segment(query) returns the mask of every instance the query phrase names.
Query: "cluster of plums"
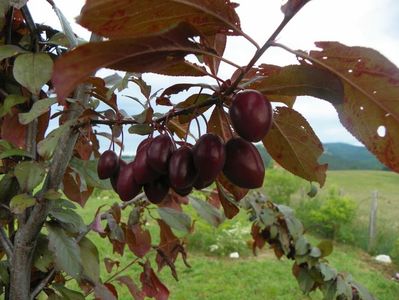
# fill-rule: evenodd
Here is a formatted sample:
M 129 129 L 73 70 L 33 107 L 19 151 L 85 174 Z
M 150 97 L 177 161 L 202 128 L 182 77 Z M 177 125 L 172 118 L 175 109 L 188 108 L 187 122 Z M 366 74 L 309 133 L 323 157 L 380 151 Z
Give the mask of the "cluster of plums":
M 212 184 L 221 171 L 234 184 L 240 187 L 251 189 L 260 187 L 263 183 L 264 175 L 264 166 L 260 155 L 256 148 L 251 142 L 260 141 L 266 134 L 270 128 L 272 119 L 272 109 L 270 103 L 258 92 L 251 89 L 237 94 L 234 98 L 229 112 L 233 128 L 240 137 L 234 137 L 225 143 L 219 136 L 209 133 L 202 135 L 193 146 L 186 143 L 178 148 L 172 139 L 166 134 L 160 134 L 154 138 L 150 137 L 140 143 L 134 161 L 127 163 L 122 160 L 111 150 L 105 151 L 100 157 L 97 171 L 100 179 L 110 178 L 113 188 L 118 194 L 122 201 L 127 201 L 139 194 L 142 188 L 150 202 L 158 204 L 165 198 L 171 188 L 179 195 L 186 196 L 195 188 L 200 190 Z

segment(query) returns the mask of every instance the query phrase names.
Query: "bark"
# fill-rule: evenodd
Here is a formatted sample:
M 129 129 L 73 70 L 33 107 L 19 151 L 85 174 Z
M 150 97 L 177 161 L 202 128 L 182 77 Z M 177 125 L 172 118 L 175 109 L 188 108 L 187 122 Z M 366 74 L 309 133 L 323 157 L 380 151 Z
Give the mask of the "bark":
M 20 223 L 15 235 L 12 262 L 10 269 L 10 300 L 25 300 L 30 299 L 31 289 L 36 288 L 30 286 L 32 262 L 33 253 L 36 245 L 36 240 L 48 215 L 48 202 L 41 197 L 47 191 L 51 189 L 58 189 L 62 181 L 65 172 L 73 153 L 75 144 L 79 135 L 78 131 L 71 126 L 60 139 L 51 162 L 49 171 L 41 191 L 38 198 L 38 204 L 36 204 L 24 223 Z M 89 96 L 86 92 L 87 87 L 81 84 L 76 91 L 75 96 L 80 102 L 73 105 L 68 116 L 70 120 L 77 118 L 82 112 L 87 102 Z M 101 40 L 98 36 L 93 34 L 90 41 Z

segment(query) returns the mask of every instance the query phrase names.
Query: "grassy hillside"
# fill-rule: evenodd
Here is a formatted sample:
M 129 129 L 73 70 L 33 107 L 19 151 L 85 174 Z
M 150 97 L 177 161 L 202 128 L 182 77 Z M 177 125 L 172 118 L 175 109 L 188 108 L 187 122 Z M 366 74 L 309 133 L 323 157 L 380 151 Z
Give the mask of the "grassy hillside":
M 369 170 L 382 170 L 385 168 L 365 147 L 361 146 L 356 146 L 343 143 L 327 143 L 323 145 L 325 150 L 321 158 L 320 157 L 320 162 L 327 163 L 329 164 L 329 170 L 346 170 L 350 169 Z
M 327 143 L 323 144 L 325 152 L 321 155 L 320 162 L 329 164 L 329 170 L 386 170 L 385 166 L 380 163 L 365 147 L 361 146 L 354 146 L 349 144 L 341 143 Z M 265 164 L 265 165 L 269 165 L 271 161 L 271 157 L 266 151 L 263 145 L 257 145 L 258 150 L 260 153 Z

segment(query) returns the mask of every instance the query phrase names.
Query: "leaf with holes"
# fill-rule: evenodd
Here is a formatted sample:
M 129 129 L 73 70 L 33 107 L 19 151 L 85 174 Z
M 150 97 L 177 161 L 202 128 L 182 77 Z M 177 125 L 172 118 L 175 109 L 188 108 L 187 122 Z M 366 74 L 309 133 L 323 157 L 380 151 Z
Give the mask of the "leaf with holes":
M 340 104 L 343 102 L 344 94 L 343 85 L 339 77 L 327 70 L 307 64 L 303 64 L 301 65 L 292 65 L 283 67 L 274 73 L 249 85 L 248 88 L 255 89 L 263 94 L 268 95 L 297 96 L 307 95 L 312 96 L 326 100 L 334 104 Z
M 304 117 L 295 110 L 285 107 L 277 107 L 274 112 L 273 120 L 273 124 L 269 132 L 262 141 L 269 154 L 276 162 L 290 172 L 307 180 L 317 182 L 323 187 L 326 177 L 327 164 L 319 164 L 318 161 L 323 152 L 323 146 L 311 127 Z
M 53 62 L 51 58 L 48 54 L 44 53 L 28 53 L 19 55 L 14 62 L 13 73 L 15 80 L 34 94 L 38 95 L 40 91 L 44 84 L 48 82 L 51 78 L 52 70 L 53 66 Z
M 340 77 L 344 85 L 344 103 L 336 106 L 341 123 L 377 157 L 381 162 L 394 171 L 399 172 L 399 69 L 385 57 L 373 49 L 361 47 L 349 47 L 336 42 L 317 42 L 316 46 L 322 50 L 310 52 L 311 59 L 316 63 L 330 70 Z
M 48 98 L 44 99 L 41 99 L 33 104 L 33 105 L 30 111 L 26 113 L 21 113 L 17 116 L 19 116 L 19 122 L 24 125 L 28 124 L 49 110 L 51 106 L 57 102 L 57 98 Z
M 63 229 L 57 225 L 49 223 L 47 223 L 46 227 L 48 231 L 49 244 L 49 248 L 53 253 L 55 257 L 55 261 L 57 268 L 61 269 L 71 276 L 75 278 L 79 278 L 82 270 L 81 261 L 80 250 L 78 245 L 73 237 L 67 235 Z
M 27 162 L 22 162 L 18 164 L 15 168 L 14 172 L 19 184 L 21 188 L 24 192 L 28 192 L 33 191 L 33 189 L 37 187 L 43 180 L 46 172 L 42 164 L 34 161 Z
M 166 29 L 173 27 L 182 22 L 190 24 L 200 30 L 202 34 L 212 35 L 220 32 L 226 34 L 235 35 L 239 34 L 240 24 L 239 18 L 235 11 L 236 4 L 229 1 L 231 0 L 219 0 L 209 1 L 205 0 L 183 1 L 168 0 L 152 2 L 150 6 L 148 1 L 142 0 L 135 1 L 133 6 L 129 1 L 120 2 L 117 6 L 113 0 L 88 0 L 82 9 L 81 14 L 78 19 L 79 24 L 96 33 L 102 36 L 113 38 L 117 38 L 145 36 L 160 32 Z
M 207 50 L 190 39 L 199 34 L 191 27 L 183 24 L 156 35 L 139 38 L 127 38 L 101 42 L 91 43 L 80 46 L 65 54 L 55 62 L 52 81 L 55 87 L 59 99 L 65 99 L 74 88 L 78 84 L 83 82 L 91 73 L 100 68 L 105 67 L 117 70 L 140 73 L 151 72 L 165 75 L 194 76 L 201 76 L 205 75 L 204 70 L 196 68 L 192 64 L 186 63 L 185 58 L 188 54 L 206 54 L 213 55 L 212 50 Z

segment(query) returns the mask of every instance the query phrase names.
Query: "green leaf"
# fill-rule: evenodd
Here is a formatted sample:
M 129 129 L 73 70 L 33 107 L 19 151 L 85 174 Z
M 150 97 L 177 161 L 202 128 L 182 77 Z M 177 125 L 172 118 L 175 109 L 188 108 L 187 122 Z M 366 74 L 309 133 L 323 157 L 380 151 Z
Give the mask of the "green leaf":
M 295 248 L 296 254 L 302 256 L 302 255 L 306 255 L 308 253 L 310 246 L 309 242 L 308 242 L 304 236 L 300 236 L 297 240 L 295 244 Z
M 300 268 L 299 276 L 297 278 L 300 288 L 305 294 L 308 294 L 314 286 L 315 282 L 308 271 L 305 269 Z
M 320 263 L 319 267 L 320 267 L 321 274 L 323 275 L 324 281 L 328 281 L 334 279 L 337 275 L 337 274 L 336 270 L 332 268 L 328 265 L 324 263 Z
M 129 127 L 128 132 L 132 134 L 147 135 L 153 132 L 153 128 L 148 124 L 136 124 Z
M 70 167 L 79 174 L 81 178 L 83 178 L 87 185 L 93 187 L 101 189 L 112 189 L 112 187 L 109 180 L 103 180 L 99 179 L 97 172 L 97 166 L 98 160 L 82 160 L 75 157 L 70 161 Z
M 85 237 L 79 243 L 82 263 L 83 273 L 95 282 L 98 282 L 100 278 L 99 253 L 97 248 L 94 243 Z
M 48 82 L 51 78 L 53 65 L 53 61 L 49 55 L 45 53 L 29 53 L 27 54 L 22 54 L 17 57 L 14 63 L 13 72 L 14 77 L 18 83 L 27 88 L 31 92 L 37 96 L 44 84 Z
M 8 262 L 6 261 L 0 261 L 0 281 L 6 285 L 8 285 L 9 281 L 9 275 L 8 266 Z
M 48 231 L 49 245 L 50 250 L 52 251 L 55 257 L 55 261 L 57 268 L 62 270 L 71 276 L 77 279 L 79 278 L 81 273 L 82 267 L 81 262 L 80 249 L 78 245 L 73 237 L 67 235 L 64 230 L 55 224 L 47 223 L 46 227 Z
M 276 216 L 272 210 L 265 208 L 267 209 L 262 209 L 259 214 L 259 218 L 262 222 L 264 226 L 268 226 L 273 225 L 277 218 L 276 217 Z
M 85 299 L 84 295 L 76 291 L 66 288 L 65 286 L 58 283 L 55 283 L 51 285 L 54 288 L 61 294 L 64 300 L 85 300 Z
M 189 233 L 191 229 L 191 220 L 190 216 L 184 213 L 170 208 L 164 207 L 157 209 L 160 216 L 162 220 L 163 220 L 171 227 L 177 230 L 182 231 L 186 233 Z
M 376 300 L 376 298 L 363 286 L 357 282 L 352 282 L 352 285 L 355 287 L 359 294 L 360 298 L 360 299 L 365 300 Z
M 70 225 L 73 232 L 77 232 L 77 233 L 82 231 L 85 229 L 85 225 L 83 220 L 81 216 L 74 211 L 70 209 L 54 208 L 52 208 L 49 212 L 49 214 L 57 220 L 63 223 Z
M 325 257 L 330 255 L 333 251 L 333 243 L 329 240 L 323 240 L 316 246 L 320 249 L 321 253 L 321 257 Z
M 314 198 L 317 195 L 318 191 L 317 186 L 311 183 L 309 192 L 307 194 L 310 198 Z
M 62 196 L 62 194 L 53 189 L 51 189 L 47 191 L 46 192 L 43 196 L 44 199 L 51 200 L 57 200 L 61 198 Z
M 352 299 L 352 288 L 342 276 L 343 275 L 339 275 L 338 277 L 337 275 L 337 296 L 341 296 L 341 295 L 345 297 L 344 299 Z
M 19 47 L 15 45 L 1 45 L 0 48 L 0 61 L 7 58 L 12 57 L 18 54 L 22 53 L 26 53 L 28 52 Z M 0 3 L 0 10 L 1 12 L 1 7 L 2 5 Z
M 48 240 L 46 235 L 40 234 L 36 240 L 36 247 L 34 252 L 33 263 L 34 267 L 38 269 L 43 272 L 48 272 L 53 264 L 54 260 L 53 254 L 48 248 Z
M 10 209 L 13 213 L 17 214 L 20 214 L 24 212 L 26 208 L 30 207 L 36 204 L 36 200 L 34 197 L 24 193 L 25 194 L 20 194 L 13 197 L 10 202 Z
M 312 248 L 309 255 L 310 256 L 314 258 L 320 258 L 322 254 L 321 250 L 317 247 L 312 247 Z
M 217 209 L 212 205 L 207 202 L 201 200 L 194 197 L 189 197 L 191 203 L 193 207 L 200 216 L 211 225 L 215 227 L 217 227 L 222 223 L 224 222 L 225 218 L 224 214 L 223 214 Z
M 17 165 L 14 170 L 14 173 L 22 190 L 26 192 L 33 191 L 33 189 L 37 187 L 43 180 L 46 173 L 45 169 L 40 163 L 33 161 L 29 161 L 27 162 L 22 162 Z
M 20 95 L 9 94 L 11 95 L 7 95 L 4 101 L 4 103 L 0 110 L 0 117 L 2 117 L 9 113 L 13 107 L 19 104 L 26 102 L 28 98 Z
M 59 127 L 51 132 L 52 133 L 48 134 L 46 138 L 38 143 L 37 148 L 38 154 L 46 159 L 47 159 L 51 158 L 55 149 L 57 146 L 60 138 L 70 127 L 75 121 L 76 120 L 69 120 Z
M 22 149 L 10 149 L 8 150 L 2 151 L 0 155 L 0 159 L 2 159 L 15 156 L 20 156 L 25 157 L 32 158 L 32 154 L 31 154 L 26 151 Z
M 48 98 L 44 99 L 41 99 L 33 104 L 33 105 L 30 111 L 25 113 L 21 113 L 18 115 L 19 119 L 19 122 L 24 125 L 28 124 L 43 114 L 46 113 L 53 104 L 57 103 L 57 99 L 55 98 Z

